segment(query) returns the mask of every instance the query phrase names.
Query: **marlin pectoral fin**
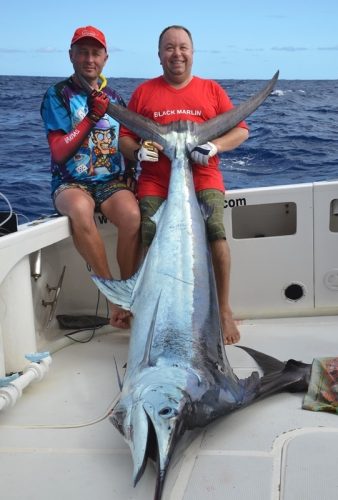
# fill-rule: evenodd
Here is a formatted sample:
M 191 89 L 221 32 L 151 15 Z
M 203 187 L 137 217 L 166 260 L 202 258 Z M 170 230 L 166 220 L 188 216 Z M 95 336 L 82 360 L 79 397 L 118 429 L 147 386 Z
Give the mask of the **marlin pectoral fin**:
M 241 388 L 242 392 L 242 404 L 246 404 L 254 399 L 259 389 L 260 385 L 260 381 L 258 372 L 253 372 L 248 378 L 244 379 L 239 379 L 239 384 Z
M 221 390 L 218 397 L 213 396 L 209 405 L 214 410 L 210 413 L 211 417 L 207 418 L 206 423 L 230 412 L 242 406 L 246 406 L 256 399 L 261 387 L 259 375 L 257 371 L 253 371 L 249 377 L 242 379 L 230 380 L 228 376 L 224 376 L 220 384 Z M 207 416 L 207 412 L 205 412 L 206 416 Z
M 110 302 L 120 306 L 124 309 L 129 310 L 131 309 L 132 301 L 132 295 L 138 275 L 138 273 L 133 276 L 127 280 L 111 280 L 102 278 L 98 276 L 92 276 L 92 279 L 101 292 L 103 293 Z

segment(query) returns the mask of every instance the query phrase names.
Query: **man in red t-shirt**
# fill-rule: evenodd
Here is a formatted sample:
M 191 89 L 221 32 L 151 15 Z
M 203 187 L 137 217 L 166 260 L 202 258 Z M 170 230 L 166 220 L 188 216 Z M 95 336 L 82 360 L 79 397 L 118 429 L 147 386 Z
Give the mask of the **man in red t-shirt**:
M 201 123 L 234 108 L 227 94 L 216 82 L 195 77 L 191 72 L 193 60 L 193 43 L 190 31 L 181 26 L 170 26 L 161 33 L 159 40 L 159 56 L 163 71 L 163 75 L 141 84 L 133 93 L 128 108 L 159 123 L 164 124 L 180 120 L 188 120 Z M 216 280 L 221 322 L 223 331 L 224 342 L 229 345 L 238 342 L 240 334 L 233 318 L 229 302 L 230 254 L 223 222 L 224 204 L 224 186 L 217 153 L 233 150 L 248 138 L 248 131 L 245 123 L 241 122 L 238 126 L 211 142 L 197 146 L 191 151 L 192 169 L 197 198 L 202 202 L 212 207 L 211 214 L 207 222 L 207 232 L 211 250 Z M 170 160 L 162 154 L 160 145 L 146 141 L 141 144 L 139 138 L 124 126 L 120 128 L 119 150 L 128 158 L 140 161 L 142 167 L 137 190 L 142 217 L 142 240 L 145 245 L 149 247 L 156 230 L 155 225 L 150 218 L 157 210 L 167 196 L 170 176 Z

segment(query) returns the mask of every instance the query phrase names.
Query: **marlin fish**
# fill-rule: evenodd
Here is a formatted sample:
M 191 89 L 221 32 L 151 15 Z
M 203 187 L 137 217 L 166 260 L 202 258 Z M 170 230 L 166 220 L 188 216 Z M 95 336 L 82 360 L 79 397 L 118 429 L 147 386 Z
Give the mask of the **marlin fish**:
M 93 277 L 94 282 L 109 300 L 132 312 L 133 316 L 127 366 L 121 388 L 120 397 L 109 418 L 128 443 L 132 454 L 134 467 L 133 477 L 135 486 L 142 475 L 149 458 L 156 463 L 157 477 L 154 499 L 159 500 L 162 494 L 167 470 L 176 445 L 186 431 L 205 426 L 217 418 L 275 392 L 285 389 L 304 390 L 309 381 L 310 366 L 292 360 L 285 363 L 251 349 L 242 347 L 261 365 L 265 374 L 261 377 L 255 371 L 246 379 L 239 379 L 233 371 L 226 356 L 220 322 L 214 273 L 205 228 L 206 209 L 197 203 L 188 154 L 195 146 L 220 136 L 251 114 L 269 95 L 278 77 L 278 72 L 257 95 L 230 111 L 202 124 L 186 121 L 179 121 L 163 126 L 112 103 L 107 110 L 109 114 L 143 138 L 159 142 L 171 161 L 171 175 L 168 196 L 153 218 L 156 225 L 156 234 L 141 266 L 134 276 L 125 281 L 109 280 Z

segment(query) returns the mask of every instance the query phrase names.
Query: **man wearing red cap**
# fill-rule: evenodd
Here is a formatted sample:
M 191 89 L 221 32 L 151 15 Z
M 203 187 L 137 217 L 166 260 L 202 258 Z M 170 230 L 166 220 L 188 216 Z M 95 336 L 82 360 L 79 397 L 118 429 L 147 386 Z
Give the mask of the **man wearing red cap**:
M 75 246 L 95 274 L 104 278 L 112 278 L 103 241 L 96 227 L 93 215 L 95 210 L 99 210 L 118 229 L 117 258 L 120 269 L 121 279 L 126 279 L 134 273 L 138 264 L 140 245 L 139 238 L 140 216 L 138 204 L 133 193 L 134 184 L 133 169 L 124 166 L 123 158 L 118 150 L 119 124 L 106 113 L 110 101 L 126 106 L 120 95 L 106 84 L 106 80 L 101 73 L 108 59 L 106 40 L 104 34 L 92 25 L 76 29 L 71 42 L 69 56 L 74 68 L 74 74 L 67 79 L 58 83 L 47 90 L 42 102 L 41 111 L 51 152 L 52 194 L 54 204 L 58 212 L 69 217 Z M 111 311 L 111 324 L 117 327 L 128 328 L 130 313 L 112 304 Z M 94 90 L 88 98 L 77 78 L 77 74 L 84 78 Z

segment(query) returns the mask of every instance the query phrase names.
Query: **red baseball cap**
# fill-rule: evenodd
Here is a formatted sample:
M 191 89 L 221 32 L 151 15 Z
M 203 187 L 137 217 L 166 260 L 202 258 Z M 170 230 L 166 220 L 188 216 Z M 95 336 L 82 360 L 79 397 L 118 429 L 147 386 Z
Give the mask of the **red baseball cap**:
M 75 44 L 76 43 L 81 39 L 86 38 L 92 38 L 99 42 L 103 47 L 107 50 L 105 35 L 99 30 L 96 28 L 92 26 L 84 26 L 86 27 L 81 27 L 75 30 L 73 37 L 71 41 L 71 45 Z

